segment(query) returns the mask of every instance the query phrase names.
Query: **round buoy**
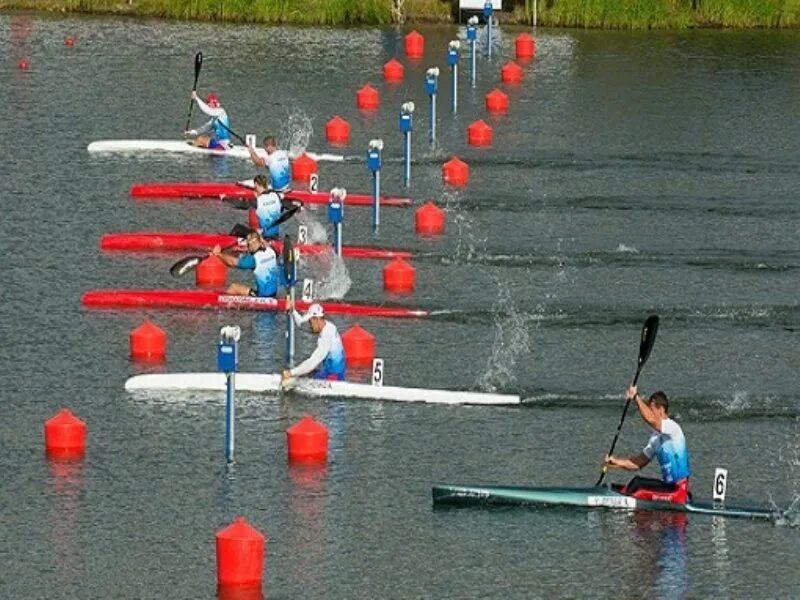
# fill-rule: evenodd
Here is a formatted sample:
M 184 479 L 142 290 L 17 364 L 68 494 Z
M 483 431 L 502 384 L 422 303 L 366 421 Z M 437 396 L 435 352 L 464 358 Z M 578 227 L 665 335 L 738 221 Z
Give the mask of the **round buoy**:
M 68 47 L 73 47 L 75 42 L 75 38 L 72 36 L 67 36 L 65 39 L 64 44 Z
M 82 420 L 74 416 L 69 409 L 64 408 L 44 423 L 45 449 L 48 454 L 60 456 L 82 456 L 85 450 L 86 424 Z
M 251 229 L 256 230 L 260 230 L 260 224 L 257 212 L 253 207 L 248 210 L 248 225 Z
M 155 361 L 160 361 L 164 360 L 166 354 L 167 338 L 165 331 L 147 319 L 140 326 L 130 332 L 130 354 L 132 358 L 136 360 Z
M 521 82 L 524 73 L 522 68 L 515 61 L 508 61 L 501 69 L 501 80 L 507 84 L 518 84 Z
M 385 266 L 383 270 L 383 276 L 384 290 L 395 293 L 407 293 L 414 290 L 415 282 L 415 271 L 414 267 L 404 260 L 398 257 Z
M 357 324 L 341 334 L 341 339 L 345 352 L 346 362 L 348 366 L 364 366 L 371 365 L 375 355 L 375 337 Z
M 326 427 L 307 414 L 297 423 L 286 429 L 288 458 L 290 462 L 311 463 L 327 461 L 328 441 L 329 435 Z
M 220 586 L 260 586 L 262 579 L 265 545 L 265 536 L 246 522 L 243 517 L 237 517 L 232 524 L 216 533 L 217 582 Z
M 527 33 L 522 33 L 516 38 L 515 42 L 516 58 L 523 60 L 529 60 L 534 58 L 535 54 L 535 39 Z
M 195 282 L 198 287 L 221 287 L 225 285 L 227 277 L 227 267 L 218 257 L 211 255 L 198 264 L 195 270 Z
M 470 124 L 467 129 L 467 133 L 468 143 L 473 146 L 484 147 L 491 146 L 492 142 L 493 132 L 492 128 L 486 122 L 481 119 Z
M 415 214 L 415 224 L 416 232 L 421 235 L 437 235 L 443 233 L 445 222 L 445 215 L 444 211 L 431 201 L 428 201 L 419 208 Z
M 291 172 L 292 180 L 308 183 L 309 179 L 312 174 L 317 172 L 317 162 L 304 152 L 291 162 Z
M 379 92 L 369 84 L 366 84 L 356 92 L 356 100 L 357 108 L 361 110 L 377 110 L 379 106 Z
M 424 53 L 424 37 L 415 30 L 414 30 L 405 36 L 404 41 L 404 48 L 406 56 L 413 59 L 419 59 L 423 57 Z
M 463 187 L 467 185 L 469 177 L 469 168 L 467 164 L 456 157 L 454 157 L 442 166 L 443 183 L 453 186 Z
M 391 59 L 383 65 L 383 75 L 385 81 L 394 83 L 401 82 L 404 76 L 404 68 L 402 64 L 395 59 Z
M 508 96 L 500 90 L 495 88 L 485 96 L 485 102 L 486 110 L 490 113 L 498 114 L 508 112 L 509 100 Z
M 332 144 L 344 145 L 349 142 L 350 130 L 350 126 L 348 122 L 337 115 L 336 115 L 328 121 L 325 128 L 325 132 L 327 141 Z
M 18 68 L 21 70 L 28 70 L 29 66 L 27 59 L 23 58 L 21 58 L 18 62 Z

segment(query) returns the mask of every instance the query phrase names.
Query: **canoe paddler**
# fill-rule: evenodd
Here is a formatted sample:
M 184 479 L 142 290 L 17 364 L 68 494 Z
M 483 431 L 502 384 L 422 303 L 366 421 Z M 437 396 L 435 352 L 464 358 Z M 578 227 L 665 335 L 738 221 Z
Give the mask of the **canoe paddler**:
M 225 292 L 230 295 L 261 297 L 275 297 L 280 285 L 285 285 L 283 271 L 278 265 L 276 253 L 258 231 L 251 231 L 246 238 L 247 251 L 237 256 L 224 253 L 219 245 L 214 246 L 211 254 L 219 258 L 227 267 L 253 271 L 255 287 L 248 286 L 240 283 L 232 283 Z
M 230 137 L 229 118 L 215 93 L 209 93 L 204 101 L 199 98 L 196 91 L 192 91 L 191 96 L 203 113 L 212 118 L 200 128 L 186 131 L 185 134 L 195 138 L 192 143 L 196 146 L 212 149 L 227 150 L 233 146 Z M 204 135 L 213 130 L 213 136 Z
M 311 304 L 304 315 L 300 315 L 295 309 L 291 300 L 287 298 L 287 312 L 292 312 L 292 317 L 298 326 L 308 322 L 313 333 L 318 335 L 317 345 L 310 357 L 297 366 L 291 369 L 284 370 L 282 374 L 282 383 L 294 377 L 298 377 L 312 374 L 313 379 L 334 380 L 345 380 L 346 365 L 344 348 L 336 326 L 325 318 L 323 307 L 317 303 Z
M 635 471 L 642 469 L 655 457 L 660 465 L 662 478 L 658 479 L 635 476 L 623 490 L 623 493 L 632 494 L 638 490 L 647 490 L 659 493 L 669 493 L 682 490 L 688 493 L 689 478 L 691 473 L 688 450 L 684 434 L 680 425 L 669 417 L 669 400 L 663 391 L 654 392 L 647 400 L 639 394 L 636 386 L 630 386 L 627 392 L 627 400 L 635 400 L 640 416 L 653 431 L 645 448 L 638 454 L 625 458 L 606 455 L 604 462 L 607 467 Z
M 291 179 L 290 164 L 289 158 L 287 152 L 278 148 L 275 138 L 271 135 L 266 135 L 263 141 L 263 146 L 267 157 L 263 157 L 256 152 L 255 148 L 248 146 L 251 159 L 256 166 L 267 169 L 270 177 L 270 189 L 278 193 L 282 199 L 285 192 L 289 191 Z

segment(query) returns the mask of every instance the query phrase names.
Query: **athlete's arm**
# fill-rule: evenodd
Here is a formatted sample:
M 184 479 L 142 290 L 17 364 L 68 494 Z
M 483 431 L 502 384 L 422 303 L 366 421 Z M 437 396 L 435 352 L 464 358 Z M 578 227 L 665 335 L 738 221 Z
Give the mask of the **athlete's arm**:
M 203 113 L 209 116 L 213 119 L 224 116 L 225 112 L 224 108 L 220 107 L 214 108 L 211 107 L 198 97 L 196 99 L 198 106 Z
M 635 400 L 641 418 L 651 427 L 657 431 L 661 432 L 661 419 L 655 412 L 643 396 L 639 395 L 636 386 L 632 386 L 628 389 L 627 396 L 628 400 Z
M 604 464 L 611 468 L 616 468 L 626 470 L 635 471 L 640 469 L 649 464 L 650 460 L 643 452 L 628 458 L 620 458 L 609 455 L 605 456 Z
M 290 370 L 291 376 L 300 376 L 305 375 L 311 372 L 320 365 L 330 350 L 332 341 L 328 336 L 320 334 L 318 339 L 316 348 L 310 357 L 304 362 Z
M 257 153 L 253 147 L 248 146 L 248 150 L 252 161 L 256 166 L 261 167 L 266 167 L 266 160 Z

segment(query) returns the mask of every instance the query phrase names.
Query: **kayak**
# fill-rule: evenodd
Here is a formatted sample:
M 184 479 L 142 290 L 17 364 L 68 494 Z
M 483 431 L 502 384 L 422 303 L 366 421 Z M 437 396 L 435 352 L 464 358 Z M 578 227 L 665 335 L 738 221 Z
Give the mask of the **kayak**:
M 379 386 L 342 381 L 329 381 L 297 378 L 290 381 L 290 390 L 309 397 L 338 398 L 347 398 L 407 402 L 420 402 L 455 405 L 459 404 L 482 405 L 515 405 L 520 403 L 520 396 L 513 395 L 390 386 Z M 224 373 L 189 373 L 136 375 L 125 382 L 125 389 L 129 391 L 226 391 L 226 378 Z M 274 374 L 236 373 L 234 386 L 237 391 L 262 392 L 279 392 L 281 388 L 281 375 Z
M 107 251 L 127 251 L 131 252 L 146 251 L 210 251 L 216 244 L 224 247 L 239 243 L 235 251 L 243 251 L 246 246 L 243 239 L 231 235 L 202 233 L 132 232 L 130 233 L 113 233 L 103 235 L 100 240 L 100 249 Z M 397 258 L 410 259 L 412 254 L 407 251 L 365 247 L 342 246 L 342 255 L 348 258 L 390 260 Z M 333 247 L 329 245 L 294 244 L 294 248 L 302 254 L 317 255 L 333 252 Z M 272 245 L 279 255 L 282 251 L 282 241 L 273 241 Z
M 231 157 L 245 159 L 250 159 L 249 149 L 245 146 L 237 145 L 228 150 L 212 149 L 195 146 L 191 142 L 183 140 L 102 140 L 90 143 L 86 149 L 91 153 L 143 153 L 160 152 L 209 155 Z M 346 158 L 342 155 L 325 153 L 321 154 L 306 152 L 309 157 L 316 161 L 341 162 Z M 266 156 L 266 151 L 259 147 L 256 151 L 262 158 Z
M 509 505 L 553 506 L 658 511 L 668 511 L 724 517 L 759 519 L 776 519 L 781 517 L 781 513 L 765 508 L 734 507 L 717 504 L 698 502 L 678 503 L 648 500 L 644 500 L 623 494 L 612 488 L 604 486 L 580 488 L 535 487 L 497 486 L 438 484 L 432 487 L 433 505 L 458 505 L 462 506 Z
M 87 291 L 82 298 L 82 304 L 88 308 L 179 308 L 202 309 L 232 309 L 262 311 L 284 311 L 286 307 L 286 299 L 229 295 L 219 291 L 168 289 L 107 289 Z M 327 314 L 341 314 L 391 318 L 417 318 L 429 316 L 429 311 L 402 307 L 371 305 L 331 302 L 319 302 Z M 296 301 L 298 310 L 306 310 L 311 302 Z
M 238 183 L 152 183 L 134 184 L 129 191 L 133 198 L 162 199 L 187 198 L 192 199 L 251 199 L 255 196 L 252 188 Z M 330 199 L 330 192 L 313 192 L 301 190 L 291 190 L 285 194 L 286 199 L 299 201 L 310 204 L 327 204 Z M 371 195 L 367 194 L 348 193 L 345 199 L 345 205 L 364 206 L 371 206 L 373 202 Z M 380 200 L 381 206 L 407 207 L 413 203 L 410 198 L 382 196 Z

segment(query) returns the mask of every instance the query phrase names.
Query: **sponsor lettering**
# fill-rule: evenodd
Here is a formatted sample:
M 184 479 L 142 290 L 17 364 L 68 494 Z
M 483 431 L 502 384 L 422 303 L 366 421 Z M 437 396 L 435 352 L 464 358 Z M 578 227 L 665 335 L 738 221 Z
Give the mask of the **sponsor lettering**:
M 636 508 L 636 501 L 634 498 L 625 496 L 587 496 L 587 505 L 593 507 L 625 508 Z

